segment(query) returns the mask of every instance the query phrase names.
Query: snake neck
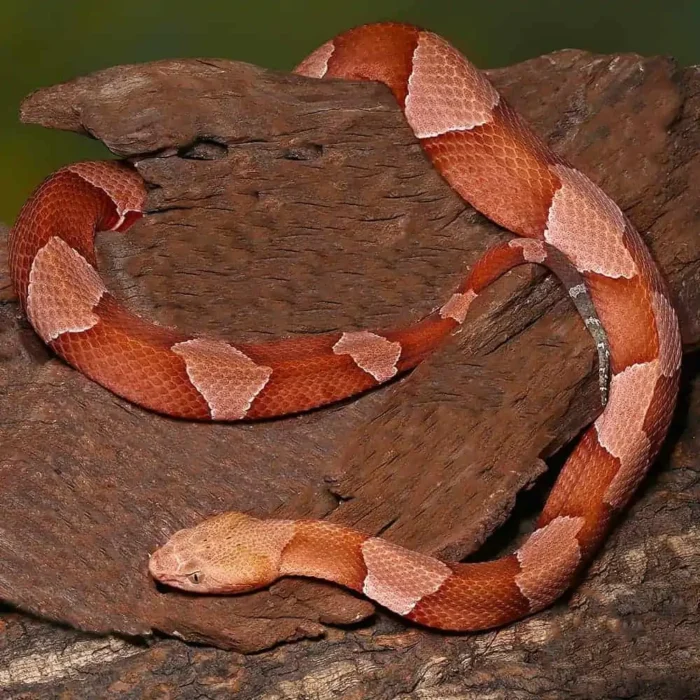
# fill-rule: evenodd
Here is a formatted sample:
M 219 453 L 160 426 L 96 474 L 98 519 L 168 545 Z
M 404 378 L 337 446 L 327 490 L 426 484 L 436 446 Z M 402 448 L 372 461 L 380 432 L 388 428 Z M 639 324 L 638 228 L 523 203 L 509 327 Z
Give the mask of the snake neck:
M 336 583 L 361 593 L 366 574 L 366 570 L 362 555 L 362 545 L 369 536 L 344 527 L 323 521 L 303 521 L 295 521 L 295 530 L 294 534 L 283 550 L 279 566 L 281 576 L 301 576 L 322 579 Z

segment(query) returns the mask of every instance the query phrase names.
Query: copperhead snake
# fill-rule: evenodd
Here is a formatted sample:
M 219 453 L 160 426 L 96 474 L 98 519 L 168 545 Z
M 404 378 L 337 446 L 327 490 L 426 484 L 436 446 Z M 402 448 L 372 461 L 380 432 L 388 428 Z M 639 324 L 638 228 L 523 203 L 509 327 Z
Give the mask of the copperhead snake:
M 149 570 L 154 579 L 184 590 L 208 593 L 236 593 L 266 586 L 282 576 L 307 576 L 330 580 L 362 594 L 401 616 L 430 627 L 466 631 L 501 625 L 547 607 L 563 593 L 603 541 L 613 516 L 624 508 L 653 461 L 666 434 L 676 401 L 681 360 L 680 328 L 666 286 L 642 240 L 622 211 L 587 177 L 550 150 L 501 97 L 482 74 L 440 36 L 404 24 L 386 23 L 355 28 L 322 45 L 296 68 L 296 74 L 310 77 L 378 80 L 388 85 L 431 163 L 467 202 L 518 237 L 487 252 L 448 301 L 424 319 L 400 330 L 338 332 L 253 345 L 192 336 L 145 321 L 125 308 L 109 293 L 96 268 L 94 231 L 124 231 L 142 215 L 145 195 L 143 180 L 131 166 L 113 161 L 71 164 L 48 177 L 26 202 L 9 236 L 10 275 L 22 308 L 38 335 L 57 355 L 102 386 L 147 409 L 186 419 L 236 421 L 300 412 L 364 392 L 417 365 L 463 322 L 475 297 L 497 277 L 525 261 L 547 265 L 563 280 L 599 347 L 602 389 L 610 391 L 604 411 L 585 433 L 564 466 L 531 536 L 512 554 L 487 563 L 447 563 L 338 525 L 320 521 L 265 520 L 229 512 L 177 533 L 150 557 Z

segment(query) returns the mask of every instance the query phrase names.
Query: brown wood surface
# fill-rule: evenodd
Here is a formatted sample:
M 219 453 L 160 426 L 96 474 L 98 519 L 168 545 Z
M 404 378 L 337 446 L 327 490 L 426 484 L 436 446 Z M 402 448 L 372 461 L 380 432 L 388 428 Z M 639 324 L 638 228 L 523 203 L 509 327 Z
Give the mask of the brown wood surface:
M 489 541 L 482 555 L 493 554 L 530 519 L 548 483 L 533 485 L 549 457 L 599 412 L 593 346 L 555 281 L 533 266 L 511 274 L 476 303 L 469 325 L 412 376 L 349 403 L 291 419 L 234 425 L 189 424 L 152 415 L 112 396 L 49 355 L 19 314 L 3 265 L 0 271 L 0 511 L 0 597 L 17 609 L 93 632 L 128 635 L 97 638 L 9 612 L 0 618 L 0 691 L 19 696 L 227 697 L 236 689 L 240 698 L 411 697 L 682 697 L 698 677 L 698 428 L 700 405 L 691 388 L 697 362 L 685 372 L 685 394 L 664 459 L 574 596 L 541 615 L 498 632 L 458 637 L 424 632 L 382 612 L 373 620 L 371 605 L 325 584 L 291 580 L 240 598 L 205 598 L 158 591 L 146 575 L 147 554 L 176 530 L 222 509 L 243 509 L 260 515 L 325 516 L 453 560 L 473 553 L 516 507 L 516 523 Z M 149 217 L 128 233 L 101 236 L 100 259 L 111 289 L 138 311 L 161 322 L 238 339 L 390 325 L 416 319 L 445 300 L 473 259 L 504 234 L 461 202 L 432 170 L 382 86 L 309 81 L 232 62 L 187 60 L 115 68 L 31 95 L 21 109 L 25 121 L 91 133 L 120 155 L 134 158 L 150 186 Z M 697 69 L 679 69 L 669 60 L 565 51 L 490 73 L 499 88 L 553 146 L 602 185 L 640 228 L 667 276 L 681 312 L 685 344 L 696 348 L 700 339 L 699 86 Z M 281 647 L 252 658 L 158 638 L 158 632 L 245 652 L 325 634 L 326 640 Z

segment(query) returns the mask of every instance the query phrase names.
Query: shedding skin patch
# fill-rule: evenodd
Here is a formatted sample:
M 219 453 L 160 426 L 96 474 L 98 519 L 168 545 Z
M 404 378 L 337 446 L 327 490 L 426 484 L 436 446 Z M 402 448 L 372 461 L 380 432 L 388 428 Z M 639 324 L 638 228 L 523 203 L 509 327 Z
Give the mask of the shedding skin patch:
M 682 343 L 677 316 L 669 301 L 665 295 L 655 292 L 652 296 L 652 306 L 659 339 L 659 364 L 661 372 L 664 376 L 671 376 L 680 368 L 682 355 Z
M 586 290 L 585 285 L 582 283 L 569 288 L 568 292 L 571 298 L 574 299 L 586 294 Z
M 341 337 L 333 347 L 333 352 L 338 355 L 347 353 L 359 367 L 371 375 L 378 382 L 384 382 L 396 375 L 397 371 L 396 365 L 401 353 L 401 345 L 397 342 L 392 342 L 381 336 L 367 331 L 343 333 Z
M 543 527 L 535 531 L 516 554 L 521 570 L 515 578 L 517 586 L 530 603 L 530 612 L 538 611 L 549 605 L 561 595 L 571 582 L 572 576 L 581 560 L 581 551 L 577 536 L 585 522 L 583 517 L 559 516 Z
M 93 312 L 106 290 L 103 282 L 94 268 L 86 259 L 59 237 L 52 237 L 36 255 L 31 265 L 27 298 L 27 316 L 42 340 L 47 343 L 68 332 L 77 333 L 91 329 L 100 321 L 99 316 Z
M 362 553 L 367 571 L 367 576 L 364 583 L 363 592 L 366 596 L 398 614 L 407 615 L 421 599 L 436 592 L 448 577 L 452 575 L 452 571 L 447 565 L 432 557 L 408 550 L 378 538 L 370 538 L 362 546 Z
M 531 263 L 543 263 L 547 257 L 547 252 L 545 244 L 541 241 L 534 239 L 516 239 L 509 241 L 508 245 L 512 248 L 521 248 L 522 250 L 524 260 Z
M 253 401 L 266 385 L 273 370 L 269 367 L 258 365 L 242 352 L 223 341 L 200 338 L 186 341 L 173 345 L 172 350 L 184 360 L 189 379 L 208 404 L 213 420 L 236 420 L 244 418 Z
M 466 131 L 493 120 L 493 110 L 500 100 L 499 95 L 487 79 L 454 48 L 443 39 L 429 32 L 421 32 L 413 57 L 413 70 L 408 81 L 408 93 L 405 105 L 405 116 L 418 138 L 434 137 L 452 131 Z
M 334 52 L 335 48 L 334 42 L 331 40 L 322 45 L 306 58 L 295 68 L 294 72 L 300 75 L 312 78 L 323 78 L 328 69 L 328 62 Z
M 600 445 L 610 454 L 620 460 L 620 468 L 606 491 L 605 502 L 614 507 L 618 507 L 627 501 L 645 471 L 643 467 L 648 464 L 649 459 L 650 441 L 644 429 L 644 422 L 653 398 L 655 387 L 660 376 L 659 359 L 648 362 L 629 366 L 622 372 L 612 377 L 610 389 L 610 399 L 605 411 L 595 423 Z
M 442 319 L 450 318 L 461 324 L 465 319 L 470 306 L 473 301 L 478 295 L 471 289 L 466 292 L 453 294 L 449 300 L 439 309 L 439 314 Z
M 560 165 L 550 165 L 550 170 L 554 172 L 561 181 L 561 187 L 555 192 L 549 212 L 544 237 L 546 241 L 565 254 L 573 263 L 579 272 L 590 271 L 614 278 L 624 277 L 629 279 L 636 275 L 639 271 L 625 244 L 624 234 L 626 225 L 624 217 L 618 206 L 599 188 L 578 170 Z

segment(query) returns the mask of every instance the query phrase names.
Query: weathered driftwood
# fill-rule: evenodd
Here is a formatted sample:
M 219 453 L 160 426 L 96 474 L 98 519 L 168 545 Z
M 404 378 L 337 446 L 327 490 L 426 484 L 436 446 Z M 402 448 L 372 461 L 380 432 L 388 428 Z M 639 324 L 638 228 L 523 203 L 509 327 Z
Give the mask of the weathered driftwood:
M 355 623 L 371 615 L 371 605 L 325 584 L 286 580 L 261 593 L 237 598 L 192 597 L 158 590 L 146 576 L 146 555 L 175 530 L 221 509 L 244 509 L 261 515 L 324 516 L 454 560 L 472 553 L 507 518 L 519 494 L 543 472 L 542 460 L 572 438 L 599 410 L 594 352 L 583 328 L 555 282 L 533 267 L 508 276 L 477 303 L 469 326 L 409 377 L 347 404 L 285 420 L 239 425 L 190 424 L 155 416 L 121 401 L 50 356 L 20 316 L 6 277 L 0 279 L 2 338 L 0 597 L 22 610 L 91 631 L 147 636 L 151 629 L 246 652 L 283 641 L 328 634 L 326 644 L 284 647 L 251 661 L 212 650 L 189 651 L 178 641 L 163 641 L 150 646 L 93 638 L 8 614 L 0 641 L 0 687 L 26 688 L 31 658 L 68 645 L 70 661 L 47 662 L 51 689 L 98 695 L 110 682 L 136 697 L 147 684 L 184 685 L 195 669 L 205 676 L 185 692 L 221 697 L 238 688 L 242 697 L 299 697 L 306 686 L 353 697 L 441 697 L 494 690 L 496 698 L 580 690 L 582 669 L 590 692 L 634 687 L 630 669 L 644 664 L 641 676 L 681 689 L 693 668 L 690 633 L 698 633 L 697 592 L 690 585 L 698 575 L 697 480 L 687 431 L 673 455 L 674 470 L 659 474 L 568 603 L 501 632 L 462 637 L 434 635 L 380 614 L 380 623 L 343 633 L 325 625 Z M 416 319 L 445 299 L 473 260 L 504 233 L 465 206 L 430 168 L 386 90 L 376 85 L 309 81 L 227 61 L 172 61 L 116 68 L 33 94 L 22 107 L 24 121 L 92 133 L 121 156 L 133 157 L 150 186 L 149 217 L 126 235 L 102 236 L 101 263 L 112 289 L 143 315 L 192 330 L 248 339 L 333 329 L 388 326 Z M 500 89 L 554 146 L 606 188 L 643 232 L 668 278 L 682 313 L 684 338 L 690 347 L 700 340 L 700 238 L 698 234 L 698 75 L 667 60 L 594 56 L 569 50 L 490 74 Z M 87 657 L 110 662 L 87 685 L 78 680 Z M 588 652 L 607 654 L 605 664 L 622 664 L 615 684 Z M 650 630 L 658 630 L 668 650 L 651 670 L 651 651 L 659 651 Z M 639 623 L 644 629 L 633 657 L 620 639 L 636 635 Z M 258 686 L 265 671 L 278 685 Z

